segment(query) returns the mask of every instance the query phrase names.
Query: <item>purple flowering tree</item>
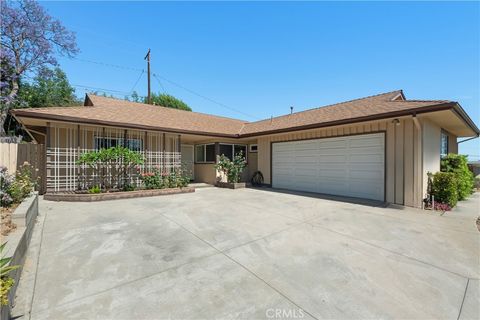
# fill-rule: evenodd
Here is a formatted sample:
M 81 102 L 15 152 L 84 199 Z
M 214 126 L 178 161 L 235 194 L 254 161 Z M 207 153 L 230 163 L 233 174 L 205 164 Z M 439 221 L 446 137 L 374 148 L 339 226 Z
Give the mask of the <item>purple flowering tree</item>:
M 54 66 L 58 65 L 55 55 L 73 56 L 78 53 L 75 34 L 64 27 L 59 20 L 53 18 L 36 2 L 31 0 L 13 1 L 0 0 L 1 19 L 0 23 L 1 40 L 0 57 L 1 75 L 0 84 L 1 98 L 0 103 L 1 107 L 0 118 L 0 136 L 5 136 L 4 123 L 10 109 L 14 103 L 19 89 L 20 78 L 27 72 L 34 72 L 49 65 Z

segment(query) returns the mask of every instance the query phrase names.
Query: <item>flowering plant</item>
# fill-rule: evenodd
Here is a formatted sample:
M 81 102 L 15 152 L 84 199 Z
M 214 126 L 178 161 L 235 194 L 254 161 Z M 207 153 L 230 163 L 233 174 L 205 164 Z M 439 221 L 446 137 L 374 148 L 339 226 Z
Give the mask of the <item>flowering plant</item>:
M 22 200 L 30 195 L 34 189 L 36 184 L 32 177 L 32 167 L 28 162 L 24 162 L 19 168 L 14 176 L 9 174 L 7 168 L 3 166 L 0 167 L 0 203 L 2 207 L 7 207 L 14 203 L 20 203 Z
M 144 173 L 139 173 L 139 177 L 143 182 L 146 189 L 157 189 L 168 188 L 185 187 L 188 185 L 189 179 L 181 170 L 174 170 L 170 172 L 167 170 L 162 170 L 161 171 L 159 167 L 155 167 L 152 171 L 148 171 Z
M 8 169 L 4 166 L 0 166 L 0 203 L 1 207 L 6 207 L 12 204 L 13 200 L 8 191 L 9 191 L 11 185 L 14 179 L 13 175 L 8 174 Z
M 451 211 L 452 208 L 451 208 L 449 204 L 446 203 L 436 202 L 435 201 L 434 210 L 440 211 L 444 212 L 443 213 L 447 211 Z

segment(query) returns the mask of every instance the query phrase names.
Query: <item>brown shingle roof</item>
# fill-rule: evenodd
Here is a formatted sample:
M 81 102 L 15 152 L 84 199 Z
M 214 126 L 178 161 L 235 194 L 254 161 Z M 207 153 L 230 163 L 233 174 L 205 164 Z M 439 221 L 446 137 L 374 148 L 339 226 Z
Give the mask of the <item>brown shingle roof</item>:
M 250 123 L 240 120 L 156 106 L 97 96 L 90 94 L 86 96 L 86 104 L 91 106 L 57 108 L 19 109 L 13 111 L 14 115 L 55 120 L 107 125 L 115 125 L 143 129 L 150 129 L 230 137 L 255 136 L 265 134 L 355 122 L 401 115 L 409 113 L 433 111 L 451 108 L 457 103 L 445 100 L 404 100 L 402 90 L 391 92 L 349 101 Z
M 331 124 L 342 121 L 346 123 L 355 121 L 352 120 L 364 119 L 375 116 L 376 117 L 392 113 L 418 109 L 420 108 L 447 104 L 453 102 L 445 100 L 403 100 L 403 94 L 401 90 L 395 91 L 353 100 L 308 110 L 264 120 L 249 123 L 244 126 L 240 133 L 242 135 L 255 135 L 286 130 L 290 130 L 296 128 L 312 126 L 319 126 L 323 124 Z M 402 97 L 401 101 L 395 98 Z
M 153 129 L 177 132 L 188 132 L 200 134 L 228 136 L 235 136 L 241 129 L 245 122 L 240 120 L 194 112 L 180 110 L 110 98 L 87 94 L 86 102 L 90 101 L 94 106 L 87 106 L 56 108 L 22 109 L 15 110 L 14 114 L 21 116 L 30 115 L 37 117 L 68 121 L 73 121 L 98 124 L 106 124 L 137 128 L 146 129 Z

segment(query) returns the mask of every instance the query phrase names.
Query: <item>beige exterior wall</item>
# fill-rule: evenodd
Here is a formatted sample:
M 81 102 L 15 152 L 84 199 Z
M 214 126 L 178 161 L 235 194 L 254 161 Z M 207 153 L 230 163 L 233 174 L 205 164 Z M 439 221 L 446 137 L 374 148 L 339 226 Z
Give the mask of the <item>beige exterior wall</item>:
M 385 180 L 386 188 L 385 193 L 387 202 L 405 205 L 409 206 L 420 207 L 422 202 L 421 189 L 422 181 L 420 173 L 421 171 L 420 151 L 421 142 L 420 129 L 416 126 L 412 117 L 407 117 L 403 118 L 399 118 L 399 126 L 392 123 L 392 119 L 348 125 L 286 133 L 266 136 L 258 138 L 258 168 L 263 174 L 267 184 L 271 183 L 271 143 L 274 142 L 321 138 L 325 138 L 345 135 L 364 134 L 374 132 L 385 132 L 386 144 L 386 157 Z
M 196 163 L 195 165 L 194 163 L 195 177 L 195 182 L 202 182 L 210 184 L 215 184 L 216 180 L 216 171 L 213 163 L 209 163 L 205 164 Z
M 457 136 L 453 135 L 454 134 L 449 133 L 449 153 L 459 154 L 458 153 L 458 147 Z
M 428 177 L 427 173 L 429 172 L 434 173 L 440 171 L 440 152 L 441 136 L 442 128 L 435 123 L 427 119 L 422 120 L 423 132 L 423 180 L 423 194 L 425 197 L 427 190 Z M 448 153 L 458 153 L 458 149 L 457 136 L 447 132 L 449 137 Z

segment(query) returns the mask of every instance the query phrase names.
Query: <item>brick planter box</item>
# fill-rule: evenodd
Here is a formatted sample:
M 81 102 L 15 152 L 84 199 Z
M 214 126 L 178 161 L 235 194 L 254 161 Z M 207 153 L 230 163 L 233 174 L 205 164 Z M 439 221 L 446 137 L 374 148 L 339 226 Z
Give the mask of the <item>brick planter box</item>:
M 216 186 L 222 188 L 237 189 L 244 188 L 246 187 L 246 183 L 244 182 L 233 183 L 225 182 L 218 182 L 217 181 Z
M 163 189 L 141 190 L 120 192 L 116 192 L 95 194 L 86 194 L 64 193 L 48 193 L 44 195 L 44 200 L 57 201 L 80 202 L 86 202 L 101 201 L 123 199 L 143 197 L 148 197 L 166 195 L 195 192 L 195 189 L 192 187 L 185 187 L 183 188 L 171 188 Z

